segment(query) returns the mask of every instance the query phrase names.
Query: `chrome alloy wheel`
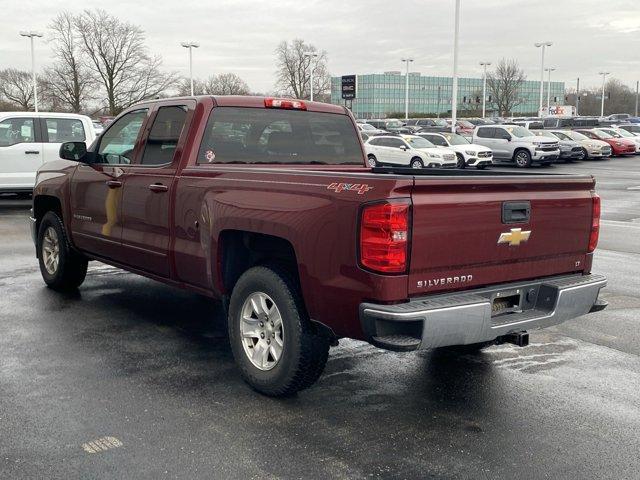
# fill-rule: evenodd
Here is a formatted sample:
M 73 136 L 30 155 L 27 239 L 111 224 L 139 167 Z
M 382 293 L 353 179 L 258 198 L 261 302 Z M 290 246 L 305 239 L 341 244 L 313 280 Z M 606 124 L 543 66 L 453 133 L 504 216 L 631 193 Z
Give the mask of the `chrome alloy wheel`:
M 51 275 L 55 275 L 58 268 L 60 256 L 60 246 L 58 236 L 56 230 L 52 227 L 48 227 L 43 237 L 42 246 L 42 252 L 41 252 L 44 265 L 47 272 Z
M 275 367 L 281 359 L 283 351 L 283 341 L 284 329 L 280 312 L 276 304 L 270 296 L 261 292 L 254 292 L 248 296 L 244 303 L 241 311 L 240 326 L 241 339 L 244 351 L 251 363 L 260 370 L 267 371 Z

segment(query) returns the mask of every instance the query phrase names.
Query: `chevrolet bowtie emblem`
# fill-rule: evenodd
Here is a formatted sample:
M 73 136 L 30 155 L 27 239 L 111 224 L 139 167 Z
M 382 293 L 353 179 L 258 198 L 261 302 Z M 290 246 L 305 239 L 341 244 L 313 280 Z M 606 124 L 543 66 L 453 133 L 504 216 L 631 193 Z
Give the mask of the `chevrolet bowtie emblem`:
M 511 246 L 518 246 L 522 243 L 527 241 L 531 235 L 531 231 L 523 231 L 519 228 L 514 228 L 509 232 L 505 233 L 501 233 L 498 240 L 497 244 L 507 243 Z

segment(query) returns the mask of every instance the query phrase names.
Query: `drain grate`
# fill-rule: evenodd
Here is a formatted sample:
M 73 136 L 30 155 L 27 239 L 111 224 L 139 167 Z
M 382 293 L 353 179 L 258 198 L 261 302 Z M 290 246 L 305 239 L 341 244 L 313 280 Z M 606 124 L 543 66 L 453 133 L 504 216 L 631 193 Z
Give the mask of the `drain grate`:
M 123 443 L 118 439 L 114 437 L 110 436 L 106 436 L 91 441 L 83 444 L 82 445 L 83 450 L 88 453 L 98 453 L 117 448 L 122 447 Z

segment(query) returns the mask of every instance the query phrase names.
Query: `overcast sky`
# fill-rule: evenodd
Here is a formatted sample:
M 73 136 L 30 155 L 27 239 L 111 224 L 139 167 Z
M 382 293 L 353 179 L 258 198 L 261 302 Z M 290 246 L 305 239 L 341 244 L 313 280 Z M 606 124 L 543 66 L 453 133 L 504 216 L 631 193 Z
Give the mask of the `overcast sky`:
M 164 68 L 188 75 L 187 51 L 179 46 L 181 41 L 194 40 L 202 45 L 194 54 L 194 76 L 201 77 L 223 72 L 234 72 L 244 78 L 253 91 L 268 92 L 274 87 L 274 49 L 281 40 L 300 38 L 327 52 L 330 72 L 335 75 L 400 70 L 403 55 L 415 58 L 412 70 L 432 75 L 452 75 L 452 60 L 454 0 L 296 0 L 247 1 L 237 0 L 81 0 L 0 0 L 0 69 L 11 67 L 30 69 L 28 40 L 17 35 L 19 30 L 32 29 L 46 33 L 48 22 L 64 9 L 79 13 L 83 8 L 102 8 L 124 20 L 140 25 L 145 30 L 150 51 L 163 55 Z M 535 42 L 547 40 L 554 42 L 547 55 L 546 65 L 557 68 L 552 80 L 564 81 L 572 88 L 578 75 L 584 87 L 599 85 L 598 71 L 606 70 L 634 88 L 640 76 L 640 0 L 462 0 L 459 73 L 463 76 L 480 76 L 480 60 L 495 62 L 503 57 L 517 59 L 530 80 L 540 76 L 540 50 L 532 46 Z M 44 41 L 38 41 L 36 52 L 39 67 L 50 61 L 50 49 Z

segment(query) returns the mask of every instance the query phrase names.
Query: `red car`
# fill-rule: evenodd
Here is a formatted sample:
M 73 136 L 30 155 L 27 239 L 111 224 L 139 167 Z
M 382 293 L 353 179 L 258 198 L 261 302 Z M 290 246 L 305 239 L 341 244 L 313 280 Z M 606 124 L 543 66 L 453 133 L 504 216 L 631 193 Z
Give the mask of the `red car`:
M 41 274 L 49 288 L 73 291 L 84 282 L 89 260 L 96 260 L 222 301 L 226 308 L 229 341 L 241 375 L 254 389 L 272 396 L 290 395 L 313 384 L 323 372 L 330 346 L 345 337 L 364 340 L 383 348 L 400 351 L 462 345 L 478 349 L 497 342 L 527 345 L 526 330 L 547 327 L 607 306 L 597 298 L 607 279 L 591 272 L 593 253 L 598 240 L 600 207 L 593 177 L 586 175 L 516 175 L 506 172 L 420 170 L 398 167 L 367 169 L 365 152 L 354 119 L 345 107 L 301 100 L 230 96 L 204 96 L 147 101 L 125 110 L 88 149 L 83 142 L 66 142 L 60 148 L 61 159 L 45 163 L 38 173 L 33 201 L 32 227 Z
M 472 137 L 475 126 L 471 122 L 464 120 L 456 120 L 456 133 L 468 137 Z M 450 128 L 452 122 L 450 118 L 447 121 Z
M 628 139 L 621 138 L 617 138 L 597 128 L 592 129 L 576 129 L 576 131 L 590 138 L 604 141 L 610 145 L 612 149 L 612 153 L 614 156 L 629 155 L 636 155 L 636 143 Z

